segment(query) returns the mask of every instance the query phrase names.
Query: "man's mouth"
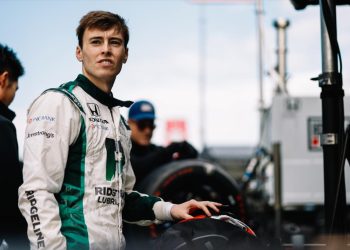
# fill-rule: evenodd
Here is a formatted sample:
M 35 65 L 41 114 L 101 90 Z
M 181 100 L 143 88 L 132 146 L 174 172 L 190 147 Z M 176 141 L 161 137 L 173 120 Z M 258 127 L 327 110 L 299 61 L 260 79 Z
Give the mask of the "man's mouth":
M 114 64 L 113 63 L 113 61 L 108 59 L 103 59 L 97 62 L 103 65 L 107 65 L 106 66 Z

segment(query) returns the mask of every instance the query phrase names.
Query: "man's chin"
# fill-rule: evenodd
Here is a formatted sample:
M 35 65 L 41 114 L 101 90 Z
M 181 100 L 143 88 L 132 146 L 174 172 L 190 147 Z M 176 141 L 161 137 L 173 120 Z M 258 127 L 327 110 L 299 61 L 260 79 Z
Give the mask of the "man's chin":
M 110 81 L 114 82 L 115 78 L 116 78 L 117 74 L 108 73 L 108 74 L 106 73 L 102 73 L 104 74 L 100 74 L 99 77 L 99 78 L 105 80 L 103 81 L 107 81 L 110 82 Z

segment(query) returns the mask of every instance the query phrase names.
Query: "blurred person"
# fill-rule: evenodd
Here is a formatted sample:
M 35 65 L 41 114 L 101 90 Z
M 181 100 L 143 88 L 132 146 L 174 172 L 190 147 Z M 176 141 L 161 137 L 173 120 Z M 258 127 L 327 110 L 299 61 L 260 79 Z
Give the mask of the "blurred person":
M 2 172 L 0 182 L 1 197 L 0 216 L 0 248 L 7 246 L 11 249 L 25 248 L 26 238 L 26 226 L 25 221 L 20 212 L 18 206 L 18 189 L 22 182 L 22 168 L 18 154 L 18 145 L 15 126 L 12 122 L 16 115 L 9 107 L 14 99 L 18 86 L 18 80 L 24 73 L 24 68 L 13 50 L 7 46 L 0 44 L 0 152 L 1 170 Z
M 176 142 L 171 142 L 168 146 L 164 147 L 156 145 L 151 142 L 154 130 L 156 126 L 155 123 L 156 118 L 154 105 L 150 102 L 146 100 L 138 100 L 130 107 L 128 115 L 128 121 L 131 131 L 131 139 L 132 143 L 131 154 L 131 162 L 136 178 L 136 183 L 140 183 L 151 171 L 161 166 L 174 160 L 196 158 L 198 154 L 197 150 L 190 144 L 186 141 Z
M 122 226 L 122 221 L 144 225 L 166 221 L 192 218 L 190 212 L 196 209 L 201 209 L 210 217 L 210 210 L 219 211 L 220 203 L 190 200 L 181 204 L 166 202 L 160 198 L 133 191 L 135 178 L 130 161 L 130 132 L 125 121 L 119 112 L 119 107 L 128 107 L 131 103 L 115 99 L 111 92 L 116 78 L 128 58 L 129 31 L 124 19 L 116 14 L 104 11 L 92 11 L 83 16 L 77 28 L 78 45 L 76 49 L 76 57 L 82 64 L 82 72 L 76 79 L 57 88 L 47 90 L 35 100 L 29 108 L 24 147 L 23 185 L 19 189 L 19 203 L 21 211 L 28 223 L 28 234 L 32 249 L 42 248 L 51 249 L 123 249 L 125 245 Z

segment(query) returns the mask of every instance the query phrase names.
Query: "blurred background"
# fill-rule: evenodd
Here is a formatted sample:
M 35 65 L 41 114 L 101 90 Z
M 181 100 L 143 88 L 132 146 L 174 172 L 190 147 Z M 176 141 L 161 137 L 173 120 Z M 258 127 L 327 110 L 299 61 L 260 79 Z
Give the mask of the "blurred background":
M 320 20 L 320 6 L 310 6 L 302 11 L 296 11 L 289 0 L 240 0 L 218 1 L 164 0 L 72 0 L 0 0 L 1 12 L 0 19 L 0 41 L 14 49 L 25 66 L 26 73 L 20 80 L 16 98 L 10 107 L 18 114 L 14 121 L 17 129 L 21 158 L 26 120 L 26 111 L 32 101 L 45 89 L 57 86 L 74 78 L 81 72 L 81 67 L 75 56 L 77 41 L 75 30 L 82 15 L 91 10 L 106 10 L 118 13 L 126 19 L 130 29 L 129 58 L 117 80 L 113 92 L 116 97 L 123 100 L 148 99 L 155 104 L 158 118 L 154 138 L 155 143 L 166 144 L 169 139 L 184 136 L 200 150 L 205 146 L 255 146 L 259 139 L 259 108 L 270 105 L 276 81 L 272 74 L 277 62 L 276 54 L 277 36 L 273 22 L 278 18 L 282 17 L 289 20 L 290 24 L 287 31 L 287 67 L 288 90 L 290 95 L 307 96 L 319 96 L 320 90 L 317 83 L 309 80 L 321 73 Z M 350 76 L 346 69 L 349 64 L 350 38 L 349 5 L 337 7 L 338 31 L 338 39 L 343 58 L 344 71 L 343 76 L 345 93 L 348 93 Z M 180 122 L 180 131 L 170 131 L 166 124 Z
M 155 105 L 157 120 L 153 143 L 163 145 L 173 141 L 186 139 L 197 148 L 202 159 L 192 161 L 176 162 L 150 174 L 150 181 L 144 190 L 150 193 L 161 194 L 169 200 L 174 200 L 174 190 L 188 188 L 181 199 L 196 198 L 215 199 L 233 206 L 237 217 L 246 222 L 270 243 L 272 238 L 280 239 L 286 248 L 297 243 L 314 242 L 314 237 L 325 233 L 323 157 L 321 144 L 322 120 L 319 82 L 309 80 L 322 72 L 320 17 L 320 6 L 312 5 L 300 11 L 296 11 L 290 0 L 76 0 L 0 0 L 0 42 L 14 49 L 23 63 L 26 73 L 19 81 L 19 89 L 10 107 L 18 114 L 14 121 L 17 128 L 20 158 L 22 158 L 27 109 L 33 100 L 45 90 L 74 79 L 81 71 L 81 66 L 74 56 L 77 43 L 75 30 L 81 17 L 90 10 L 104 10 L 118 13 L 125 18 L 130 29 L 129 58 L 122 71 L 116 80 L 113 93 L 118 99 L 135 101 L 141 99 L 147 99 Z M 337 18 L 337 37 L 342 57 L 345 118 L 345 125 L 350 123 L 350 99 L 348 95 L 350 84 L 350 38 L 349 5 L 340 5 L 336 8 Z M 278 39 L 276 22 L 287 24 L 284 28 L 284 59 L 278 58 Z M 350 211 L 350 175 L 349 166 L 344 168 L 347 201 L 347 211 Z M 176 176 L 174 183 L 164 190 L 159 188 L 172 177 Z M 343 217 L 336 218 L 350 223 L 350 213 L 344 210 Z M 179 175 L 183 169 L 191 170 L 190 174 Z M 283 72 L 276 70 L 283 63 Z M 122 113 L 127 117 L 127 110 L 122 108 Z M 195 185 L 199 190 L 192 190 Z

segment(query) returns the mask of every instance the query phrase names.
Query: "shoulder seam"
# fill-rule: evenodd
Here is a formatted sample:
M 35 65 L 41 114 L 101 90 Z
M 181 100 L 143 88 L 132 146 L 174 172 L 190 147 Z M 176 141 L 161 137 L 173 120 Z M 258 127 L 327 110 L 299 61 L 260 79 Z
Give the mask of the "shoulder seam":
M 85 114 L 85 112 L 81 104 L 75 95 L 65 88 L 61 87 L 57 88 L 51 88 L 46 90 L 41 94 L 45 94 L 47 92 L 52 91 L 61 93 L 68 97 L 69 100 L 84 114 Z

